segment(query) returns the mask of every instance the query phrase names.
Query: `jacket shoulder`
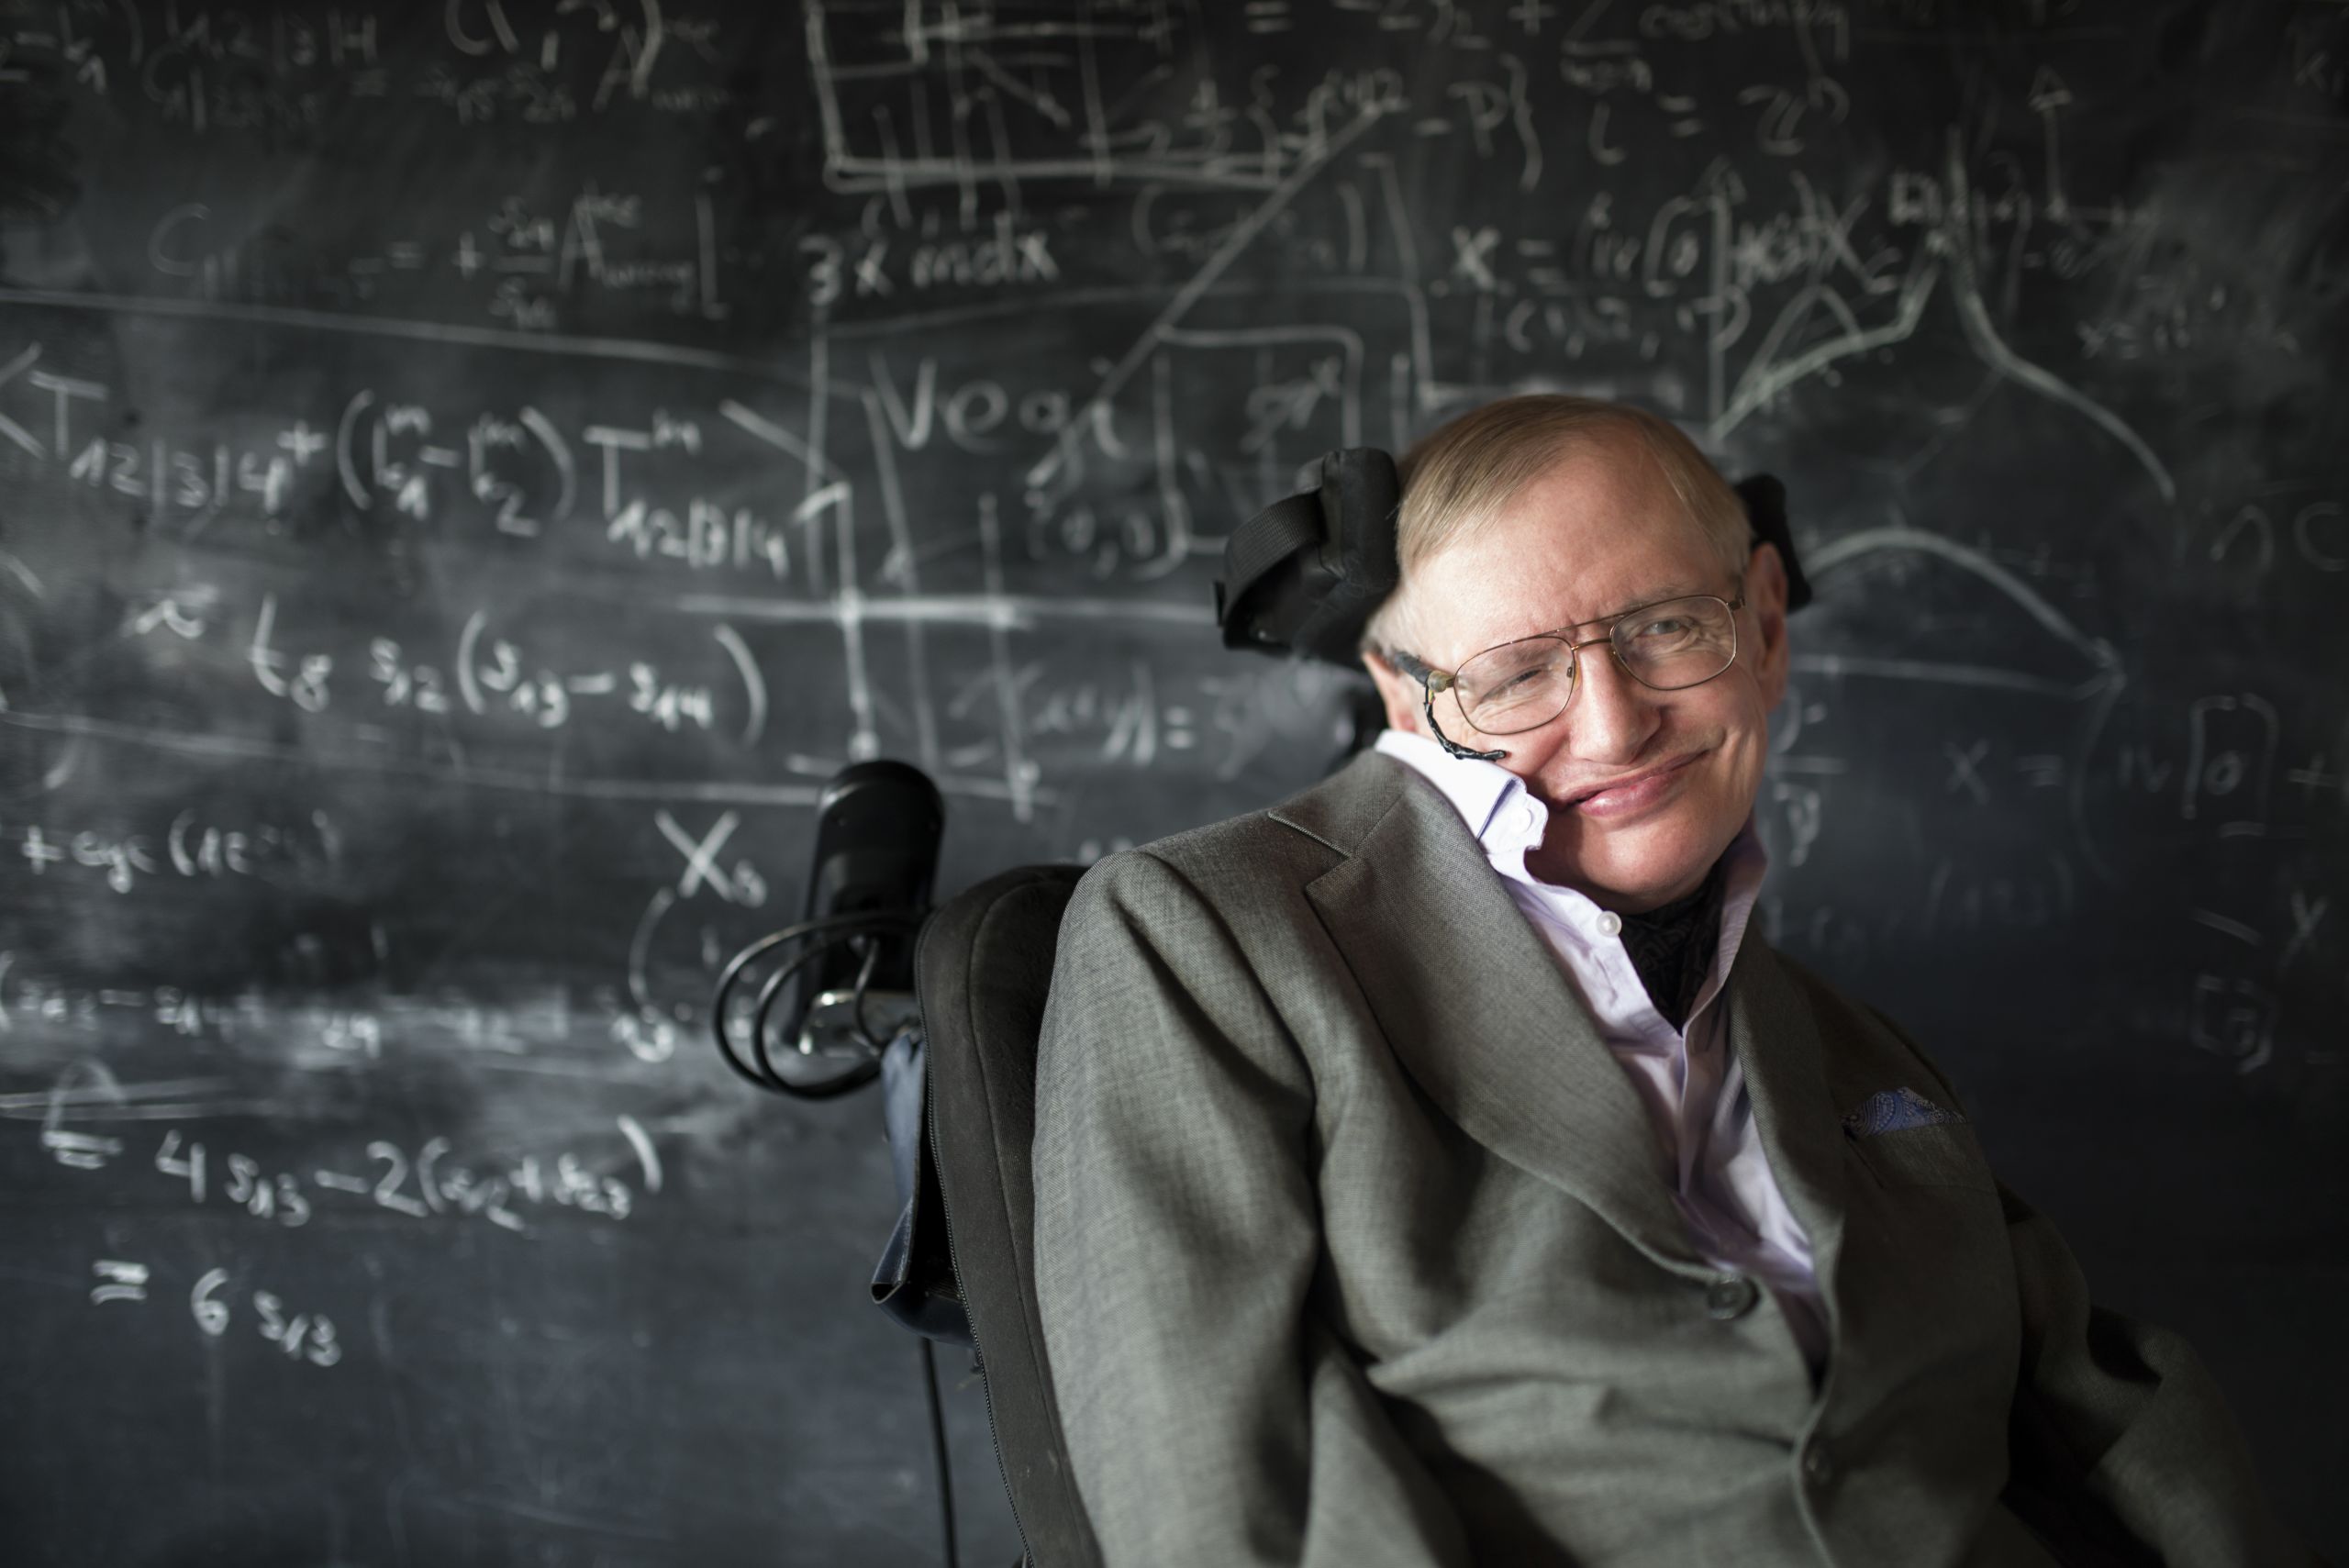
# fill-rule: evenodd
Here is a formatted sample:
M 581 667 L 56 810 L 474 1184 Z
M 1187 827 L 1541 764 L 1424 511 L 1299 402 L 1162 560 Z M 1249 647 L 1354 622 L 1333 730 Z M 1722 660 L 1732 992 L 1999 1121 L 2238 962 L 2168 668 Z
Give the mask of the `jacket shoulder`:
M 1402 765 L 1381 754 L 1358 755 L 1335 773 L 1275 805 L 1172 835 L 1105 859 L 1095 870 L 1110 880 L 1137 874 L 1128 857 L 1142 857 L 1172 869 L 1203 890 L 1236 877 L 1251 881 L 1266 872 L 1311 879 L 1349 853 L 1406 784 Z
M 1210 904 L 1224 904 L 1270 882 L 1294 888 L 1319 875 L 1340 858 L 1318 841 L 1276 819 L 1269 809 L 1261 808 L 1108 855 L 1089 869 L 1078 885 L 1081 901 L 1108 898 L 1121 904 L 1176 883 Z
M 1372 753 L 1355 758 L 1338 772 L 1277 804 L 1179 833 L 1103 858 L 1084 875 L 1070 907 L 1070 923 L 1087 928 L 1116 911 L 1126 920 L 1147 929 L 1213 911 L 1219 923 L 1240 932 L 1304 918 L 1303 888 L 1346 859 L 1365 832 L 1405 786 L 1403 767 L 1389 758 Z

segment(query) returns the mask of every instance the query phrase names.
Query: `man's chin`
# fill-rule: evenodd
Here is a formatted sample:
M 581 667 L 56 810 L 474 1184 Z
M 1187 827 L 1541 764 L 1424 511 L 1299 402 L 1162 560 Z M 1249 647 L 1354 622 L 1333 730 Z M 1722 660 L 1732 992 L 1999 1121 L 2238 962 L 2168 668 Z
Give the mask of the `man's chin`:
M 1683 840 L 1670 845 L 1658 845 L 1644 853 L 1576 857 L 1575 861 L 1553 867 L 1534 866 L 1535 875 L 1584 893 L 1603 907 L 1625 914 L 1643 913 L 1685 896 L 1701 885 L 1720 851 Z
M 1700 885 L 1721 851 L 1721 845 L 1687 820 L 1671 820 L 1682 813 L 1671 813 L 1649 822 L 1626 826 L 1631 830 L 1594 831 L 1597 824 L 1581 824 L 1575 845 L 1529 858 L 1529 869 L 1543 880 L 1583 892 L 1603 906 L 1622 913 L 1642 913 L 1684 896 Z

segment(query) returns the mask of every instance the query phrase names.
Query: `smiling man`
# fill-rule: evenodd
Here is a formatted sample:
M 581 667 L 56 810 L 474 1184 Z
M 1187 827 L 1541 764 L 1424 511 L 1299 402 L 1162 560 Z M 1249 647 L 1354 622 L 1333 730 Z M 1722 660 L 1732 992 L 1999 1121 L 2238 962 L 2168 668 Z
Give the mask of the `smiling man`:
M 1765 867 L 1751 816 L 1787 668 L 1787 571 L 1717 473 L 1674 427 L 1640 411 L 1574 397 L 1493 403 L 1435 432 L 1402 463 L 1398 587 L 1369 622 L 1364 657 L 1391 725 L 1374 752 L 1284 805 L 1108 859 L 1086 876 L 1066 917 L 1037 1070 L 1035 1274 L 1055 1390 L 1080 1492 L 1111 1568 L 1190 1564 L 2244 1564 L 2310 1561 L 2275 1524 L 2210 1379 L 2180 1340 L 2090 1307 L 2080 1273 L 2050 1225 L 1994 1179 L 1950 1081 L 1887 1019 L 1772 952 L 1748 924 Z

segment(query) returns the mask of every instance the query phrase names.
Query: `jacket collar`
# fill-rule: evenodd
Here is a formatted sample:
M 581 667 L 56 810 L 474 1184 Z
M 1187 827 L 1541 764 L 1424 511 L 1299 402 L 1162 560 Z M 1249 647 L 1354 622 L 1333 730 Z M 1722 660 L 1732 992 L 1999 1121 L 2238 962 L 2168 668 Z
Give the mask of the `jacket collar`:
M 1456 808 L 1430 783 L 1390 757 L 1368 755 L 1270 814 L 1346 857 L 1304 889 L 1397 1056 L 1420 1089 L 1465 1132 L 1509 1162 L 1575 1195 L 1659 1263 L 1692 1276 L 1714 1273 L 1694 1251 L 1673 1199 L 1673 1177 L 1635 1091 L 1536 932 L 1508 894 Z M 1819 1276 L 1830 1301 L 1842 1227 L 1842 1150 L 1817 1020 L 1800 990 L 1764 943 L 1749 935 L 1728 978 L 1731 1048 L 1742 1062 L 1763 1146 L 1789 1204 L 1810 1235 Z
M 1842 1106 L 1819 1018 L 1794 976 L 1757 934 L 1748 933 L 1727 982 L 1731 1051 L 1742 1066 L 1757 1130 L 1775 1179 L 1811 1242 L 1814 1272 L 1830 1315 L 1830 1336 L 1840 1341 L 1842 1308 L 1836 1285 L 1846 1202 Z

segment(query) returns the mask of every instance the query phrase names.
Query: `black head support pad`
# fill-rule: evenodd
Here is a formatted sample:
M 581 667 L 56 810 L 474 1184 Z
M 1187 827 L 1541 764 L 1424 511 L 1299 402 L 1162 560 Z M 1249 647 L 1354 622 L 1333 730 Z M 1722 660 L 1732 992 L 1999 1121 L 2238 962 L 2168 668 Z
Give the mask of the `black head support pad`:
M 1768 543 L 1776 548 L 1783 563 L 1787 582 L 1787 612 L 1801 610 L 1814 596 L 1796 551 L 1787 513 L 1785 486 L 1773 475 L 1759 473 L 1736 483 L 1732 487 L 1744 504 L 1754 544 Z
M 1319 485 L 1271 506 L 1233 532 L 1226 543 L 1223 577 L 1215 584 L 1218 622 L 1226 648 L 1304 655 L 1349 667 L 1356 666 L 1364 627 L 1397 584 L 1397 528 L 1401 490 L 1392 457 L 1378 448 L 1333 450 L 1321 460 Z M 1755 474 L 1733 486 L 1745 506 L 1754 541 L 1776 546 L 1787 572 L 1789 612 L 1802 607 L 1813 596 L 1793 547 L 1783 485 L 1769 474 Z
M 1320 484 L 1314 489 L 1275 503 L 1236 530 L 1226 542 L 1223 577 L 1216 583 L 1217 616 L 1225 646 L 1275 653 L 1297 653 L 1349 666 L 1356 665 L 1363 628 L 1397 583 L 1397 528 L 1401 489 L 1393 460 L 1383 449 L 1357 448 L 1330 451 L 1320 461 Z

